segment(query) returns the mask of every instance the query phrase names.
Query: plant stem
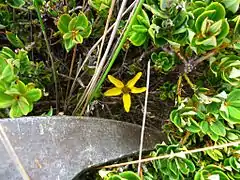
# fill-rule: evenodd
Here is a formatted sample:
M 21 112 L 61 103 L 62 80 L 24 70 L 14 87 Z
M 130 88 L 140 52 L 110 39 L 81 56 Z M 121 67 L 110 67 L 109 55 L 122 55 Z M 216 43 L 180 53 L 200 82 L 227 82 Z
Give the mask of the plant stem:
M 194 63 L 194 67 L 195 67 L 202 62 L 206 60 L 215 55 L 218 51 L 214 50 L 209 52 L 204 56 L 200 57 L 200 58 L 193 62 Z
M 147 78 L 146 87 L 145 100 L 144 109 L 143 118 L 141 130 L 141 136 L 140 141 L 139 152 L 139 156 L 138 171 L 139 176 L 140 174 L 141 167 L 141 163 L 140 161 L 142 158 L 142 151 L 143 147 L 144 135 L 145 125 L 147 114 L 147 107 L 148 97 L 149 91 L 150 75 L 150 66 L 151 68 L 150 63 L 151 62 L 149 59 L 147 69 Z
M 76 57 L 77 45 L 77 43 L 74 48 L 72 57 L 70 69 L 69 74 L 68 76 L 71 77 L 74 63 Z M 67 86 L 66 94 L 65 97 L 64 112 L 68 111 L 67 110 L 68 101 L 68 97 L 70 97 L 71 95 L 70 93 L 69 96 L 68 95 L 70 83 L 70 79 L 68 79 Z
M 178 97 L 177 102 L 180 103 L 181 103 L 181 91 L 182 79 L 182 75 L 180 75 L 177 83 L 177 99 Z
M 203 152 L 209 150 L 219 149 L 227 147 L 236 146 L 240 144 L 240 141 L 237 141 L 233 142 L 227 143 L 219 145 L 218 145 L 207 147 L 201 148 L 190 150 L 182 151 L 177 153 L 173 153 L 164 155 L 161 155 L 156 157 L 146 158 L 139 161 L 140 160 L 138 160 L 127 162 L 116 164 L 100 167 L 99 168 L 99 169 L 106 168 L 112 168 L 124 166 L 135 164 L 140 163 L 138 162 L 144 163 L 151 162 L 151 161 L 163 159 L 177 157 L 184 157 L 182 156 L 194 153 Z
M 180 142 L 181 145 L 184 145 L 188 139 L 191 134 L 188 130 Z
M 195 91 L 195 86 L 191 81 L 185 72 L 183 75 L 185 79 L 192 89 Z
M 47 37 L 44 25 L 41 17 L 40 10 L 38 3 L 39 2 L 37 2 L 33 0 L 33 3 L 35 7 L 41 28 L 47 48 L 48 53 L 51 61 L 51 65 L 53 76 L 55 86 L 56 102 L 56 113 L 60 112 L 59 111 L 59 102 L 58 104 L 59 100 L 58 89 L 57 78 L 56 71 L 53 58 L 51 52 L 51 51 Z
M 124 33 L 122 38 L 115 51 L 114 52 L 114 53 L 107 68 L 104 73 L 96 87 L 95 90 L 92 95 L 91 98 L 93 98 L 93 95 L 97 92 L 98 92 L 101 86 L 106 78 L 106 77 L 115 61 L 126 40 L 131 29 L 131 27 L 137 15 L 140 11 L 144 2 L 144 0 L 140 0 L 136 2 L 136 6 L 135 6 L 136 8 L 130 21 L 125 32 Z

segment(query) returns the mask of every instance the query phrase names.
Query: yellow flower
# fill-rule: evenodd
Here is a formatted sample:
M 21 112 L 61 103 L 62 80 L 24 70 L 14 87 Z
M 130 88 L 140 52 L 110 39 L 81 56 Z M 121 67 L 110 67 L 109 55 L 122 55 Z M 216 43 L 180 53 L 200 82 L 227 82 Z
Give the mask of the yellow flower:
M 146 87 L 144 87 L 138 88 L 134 86 L 141 76 L 142 74 L 142 72 L 138 72 L 133 79 L 129 80 L 125 86 L 123 83 L 123 82 L 117 79 L 110 75 L 108 75 L 108 77 L 109 81 L 115 85 L 115 87 L 108 90 L 104 93 L 104 96 L 117 96 L 123 94 L 123 100 L 124 108 L 126 112 L 129 112 L 131 105 L 131 98 L 130 93 L 134 93 L 133 94 L 137 93 L 141 93 L 145 91 L 146 91 Z

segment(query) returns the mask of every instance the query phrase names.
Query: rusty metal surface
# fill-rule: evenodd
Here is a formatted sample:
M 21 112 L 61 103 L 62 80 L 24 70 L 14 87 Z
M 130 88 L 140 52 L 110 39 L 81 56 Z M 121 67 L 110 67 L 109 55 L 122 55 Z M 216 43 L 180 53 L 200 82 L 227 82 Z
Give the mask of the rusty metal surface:
M 83 169 L 94 164 L 103 163 L 116 158 L 138 151 L 139 145 L 141 128 L 137 125 L 110 120 L 83 117 L 85 118 L 62 116 L 56 116 L 54 117 L 32 117 L 13 119 L 0 119 L 0 122 L 4 129 L 14 149 L 30 178 L 34 180 L 67 180 L 72 178 Z M 13 162 L 1 142 L 0 143 L 0 180 L 15 180 L 22 179 Z M 144 149 L 149 149 L 153 148 L 155 144 L 160 142 L 163 138 L 161 133 L 146 128 Z

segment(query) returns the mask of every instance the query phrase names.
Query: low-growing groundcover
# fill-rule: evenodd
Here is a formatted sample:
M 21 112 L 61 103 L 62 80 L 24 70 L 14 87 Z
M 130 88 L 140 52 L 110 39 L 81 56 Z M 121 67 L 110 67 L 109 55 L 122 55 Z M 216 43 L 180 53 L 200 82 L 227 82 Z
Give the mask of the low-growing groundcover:
M 134 12 L 130 13 L 133 7 L 130 1 L 120 1 L 100 0 L 79 1 L 71 0 L 32 0 L 13 0 L 11 1 L 0 1 L 0 38 L 1 42 L 0 59 L 0 117 L 18 117 L 26 115 L 48 115 L 61 113 L 77 115 L 88 115 L 116 119 L 141 124 L 144 97 L 147 61 L 151 61 L 151 67 L 147 116 L 147 126 L 163 130 L 168 137 L 169 142 L 156 145 L 155 150 L 150 153 L 149 157 L 154 157 L 189 150 L 224 144 L 240 140 L 240 19 L 239 0 L 139 0 Z M 97 175 L 96 179 L 116 180 L 127 179 L 131 180 L 138 179 L 156 180 L 161 179 L 187 179 L 204 180 L 210 179 L 231 180 L 240 179 L 240 146 L 233 146 L 220 149 L 208 150 L 183 156 L 175 156 L 142 164 L 140 176 L 137 172 L 137 166 L 108 169 L 101 169 Z M 128 10 L 121 14 L 125 3 Z M 117 87 L 112 88 L 111 82 Z M 131 15 L 131 19 L 126 18 Z

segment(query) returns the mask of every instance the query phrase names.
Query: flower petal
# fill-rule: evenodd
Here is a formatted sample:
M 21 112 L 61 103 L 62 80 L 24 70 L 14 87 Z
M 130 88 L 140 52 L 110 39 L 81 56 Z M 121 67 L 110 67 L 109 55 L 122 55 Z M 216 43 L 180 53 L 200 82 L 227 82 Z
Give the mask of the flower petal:
M 104 96 L 117 96 L 121 94 L 122 92 L 120 88 L 114 87 L 116 88 L 112 88 L 108 90 L 104 93 Z
M 142 72 L 138 72 L 133 79 L 129 80 L 126 86 L 131 89 L 133 86 L 134 88 L 134 86 L 139 79 L 142 75 Z
M 124 85 L 121 81 L 110 75 L 108 75 L 108 77 L 109 81 L 113 84 L 118 88 L 123 88 L 124 86 Z
M 125 111 L 128 112 L 130 111 L 131 103 L 131 98 L 130 94 L 123 94 L 123 102 Z
M 138 87 L 132 87 L 131 89 L 131 93 L 141 93 L 146 91 L 146 87 L 136 88 Z

